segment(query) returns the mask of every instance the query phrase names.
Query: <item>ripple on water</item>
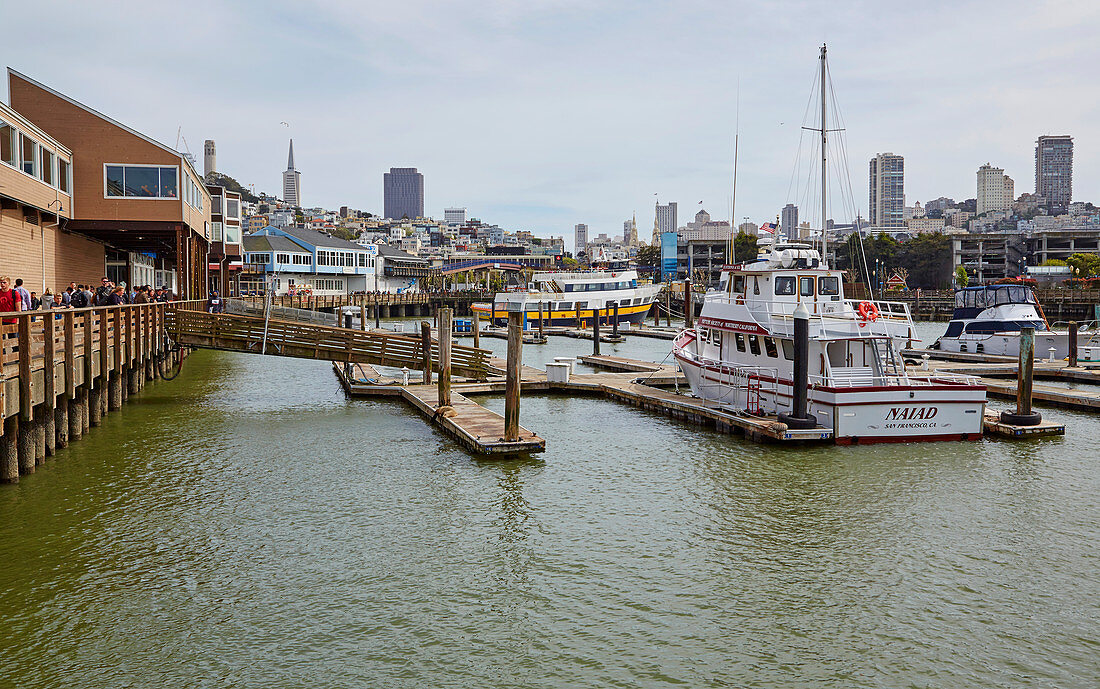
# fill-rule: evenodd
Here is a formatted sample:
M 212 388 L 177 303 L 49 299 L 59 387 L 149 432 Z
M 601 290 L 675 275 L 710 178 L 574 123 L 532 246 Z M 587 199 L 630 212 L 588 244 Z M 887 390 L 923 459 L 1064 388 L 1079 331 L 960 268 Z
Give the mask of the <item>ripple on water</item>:
M 548 439 L 548 452 L 532 459 L 474 460 L 397 402 L 346 401 L 324 363 L 200 352 L 174 384 L 157 384 L 19 485 L 0 490 L 0 604 L 6 621 L 0 636 L 11 650 L 5 673 L 14 686 L 605 686 L 1094 686 L 1098 675 L 1097 478 L 1091 462 L 1098 435 L 1094 418 L 1051 411 L 1070 428 L 1065 440 L 1040 443 L 982 442 L 852 448 L 790 448 L 754 445 L 598 399 L 527 396 L 522 421 Z M 534 363 L 584 349 L 585 343 L 557 338 L 524 354 Z M 668 351 L 664 341 L 631 340 L 631 355 L 658 360 Z

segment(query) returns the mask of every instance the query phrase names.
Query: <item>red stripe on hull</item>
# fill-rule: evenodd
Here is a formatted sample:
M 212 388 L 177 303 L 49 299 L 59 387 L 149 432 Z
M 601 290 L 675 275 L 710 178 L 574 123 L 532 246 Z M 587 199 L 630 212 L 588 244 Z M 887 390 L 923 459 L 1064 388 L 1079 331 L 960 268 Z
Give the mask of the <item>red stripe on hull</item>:
M 886 443 L 920 442 L 939 441 L 964 441 L 978 440 L 982 438 L 982 432 L 974 433 L 930 435 L 902 436 L 898 437 L 890 436 L 863 436 L 839 437 L 835 439 L 835 444 L 844 446 Z

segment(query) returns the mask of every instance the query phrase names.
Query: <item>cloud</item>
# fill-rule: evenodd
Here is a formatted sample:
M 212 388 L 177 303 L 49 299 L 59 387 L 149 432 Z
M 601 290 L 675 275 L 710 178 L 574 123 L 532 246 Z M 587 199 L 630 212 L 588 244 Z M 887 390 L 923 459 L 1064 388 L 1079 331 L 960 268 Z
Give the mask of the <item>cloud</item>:
M 417 166 L 426 176 L 427 209 L 438 216 L 446 205 L 467 205 L 472 215 L 513 228 L 569 236 L 576 221 L 612 235 L 636 210 L 641 228 L 651 223 L 654 191 L 691 209 L 700 197 L 715 218 L 728 214 L 735 121 L 740 120 L 738 216 L 769 220 L 789 201 L 813 196 L 790 184 L 820 44 L 827 40 L 836 95 L 843 114 L 854 205 L 866 214 L 866 160 L 887 149 L 905 156 L 907 201 L 974 196 L 976 167 L 987 161 L 1005 168 L 1021 192 L 1031 189 L 1034 139 L 1045 132 L 1076 136 L 1075 198 L 1095 200 L 1100 177 L 1100 95 L 1090 72 L 1100 61 L 1100 7 L 1091 2 L 749 2 L 487 1 L 477 2 L 276 2 L 245 3 L 21 3 L 5 9 L 8 26 L 50 26 L 49 41 L 37 32 L 10 31 L 8 56 L 12 66 L 171 145 L 179 127 L 194 152 L 207 137 L 218 140 L 219 168 L 258 189 L 276 191 L 292 134 L 306 203 L 380 210 L 382 173 L 391 166 Z

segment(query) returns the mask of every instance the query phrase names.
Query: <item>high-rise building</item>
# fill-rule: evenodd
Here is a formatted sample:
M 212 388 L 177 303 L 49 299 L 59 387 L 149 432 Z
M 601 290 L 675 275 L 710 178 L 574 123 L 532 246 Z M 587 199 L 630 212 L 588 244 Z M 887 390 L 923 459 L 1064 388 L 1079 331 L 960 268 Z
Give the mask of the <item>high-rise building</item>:
M 1011 194 L 1012 183 L 1010 178 L 1005 177 L 1003 169 L 991 166 L 989 162 L 979 168 L 977 172 L 976 207 L 976 214 L 980 215 L 987 212 L 1004 210 L 1010 206 L 1012 201 Z M 1005 191 L 1009 192 L 1007 197 Z
M 213 172 L 216 172 L 216 159 L 215 142 L 212 140 L 205 140 L 204 145 L 204 178 L 208 178 Z
M 424 213 L 424 176 L 415 168 L 390 168 L 389 172 L 384 174 L 384 214 L 387 219 L 400 219 L 404 218 L 413 219 L 423 217 Z
M 575 225 L 575 229 L 574 256 L 577 257 L 587 252 L 588 236 L 588 225 L 581 223 Z
M 871 227 L 905 227 L 904 210 L 904 157 L 887 152 L 876 155 L 869 163 L 869 218 Z
M 293 141 L 291 138 L 289 147 L 288 162 L 287 170 L 283 172 L 283 200 L 289 205 L 293 207 L 301 207 L 300 184 L 300 173 L 296 170 L 294 162 Z
M 798 206 L 788 203 L 783 208 L 781 212 L 780 231 L 785 237 L 792 240 L 796 238 L 796 233 L 798 226 Z
M 659 233 L 672 232 L 676 232 L 678 228 L 677 223 L 677 202 L 671 202 L 663 206 L 658 203 L 656 206 L 657 229 Z
M 1072 200 L 1073 138 L 1067 135 L 1058 136 L 1040 136 L 1037 141 L 1035 156 L 1035 193 L 1047 200 L 1052 209 L 1064 211 Z
M 444 208 L 444 222 L 450 224 L 463 224 L 466 222 L 467 208 L 452 208 Z

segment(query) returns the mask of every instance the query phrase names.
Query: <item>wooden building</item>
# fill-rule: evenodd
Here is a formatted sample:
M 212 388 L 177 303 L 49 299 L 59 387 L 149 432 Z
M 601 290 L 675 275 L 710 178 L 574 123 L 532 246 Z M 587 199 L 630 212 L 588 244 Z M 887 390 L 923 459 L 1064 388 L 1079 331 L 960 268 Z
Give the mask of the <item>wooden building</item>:
M 16 71 L 8 69 L 8 87 L 11 107 L 71 152 L 72 214 L 64 228 L 102 243 L 105 254 L 105 274 L 117 283 L 169 285 L 183 298 L 200 298 L 206 295 L 210 224 L 210 196 L 192 162 L 185 155 Z
M 69 230 L 73 209 L 72 184 L 72 154 L 70 150 L 13 109 L 0 102 L 0 247 L 0 274 L 23 279 L 28 290 L 43 294 L 47 288 L 55 292 L 72 281 L 80 283 L 98 283 L 104 272 L 104 245 Z

